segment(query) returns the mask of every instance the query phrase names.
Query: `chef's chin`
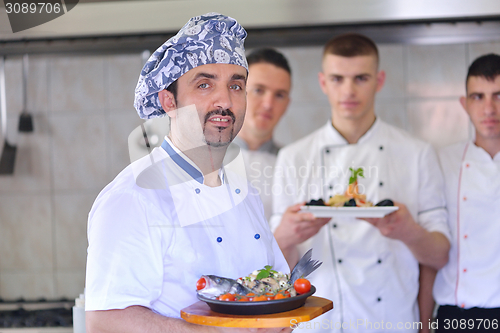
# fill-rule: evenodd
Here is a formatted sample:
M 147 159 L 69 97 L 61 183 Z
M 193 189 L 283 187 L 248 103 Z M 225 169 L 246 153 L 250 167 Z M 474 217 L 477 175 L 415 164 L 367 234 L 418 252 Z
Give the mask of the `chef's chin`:
M 220 132 L 216 134 L 208 135 L 205 134 L 205 143 L 209 146 L 215 148 L 221 148 L 229 146 L 229 145 L 233 140 L 235 136 L 232 130 L 228 133 Z

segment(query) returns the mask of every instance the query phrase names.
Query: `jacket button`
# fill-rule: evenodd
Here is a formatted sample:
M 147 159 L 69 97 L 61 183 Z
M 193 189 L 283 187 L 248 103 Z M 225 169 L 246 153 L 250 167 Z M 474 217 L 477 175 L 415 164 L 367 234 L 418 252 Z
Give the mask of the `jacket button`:
M 337 225 L 335 224 L 332 225 L 333 228 L 337 228 Z
M 220 237 L 218 237 L 217 240 L 218 243 L 222 242 L 222 238 Z
M 379 186 L 383 186 L 383 182 L 381 182 L 380 181 Z
M 260 235 L 259 234 L 255 234 L 254 238 L 258 240 L 260 237 Z
M 379 296 L 377 299 L 378 302 L 381 302 L 381 298 Z
M 382 151 L 383 150 L 383 146 L 381 146 L 378 148 Z
M 468 235 L 464 235 L 464 239 L 467 239 L 468 237 Z
M 338 263 L 342 263 L 342 259 L 338 259 Z
M 466 273 L 467 271 L 466 267 L 465 269 L 464 267 L 463 272 Z
M 195 191 L 196 194 L 199 194 L 201 192 L 200 189 L 196 188 Z
M 467 199 L 468 198 L 464 196 L 463 199 L 463 201 L 466 201 Z
M 237 194 L 239 194 L 241 192 L 240 189 L 236 189 L 235 192 Z
M 467 163 L 466 166 L 466 168 L 469 168 L 470 164 Z
M 378 259 L 377 263 L 380 264 L 382 263 L 382 260 L 380 259 Z

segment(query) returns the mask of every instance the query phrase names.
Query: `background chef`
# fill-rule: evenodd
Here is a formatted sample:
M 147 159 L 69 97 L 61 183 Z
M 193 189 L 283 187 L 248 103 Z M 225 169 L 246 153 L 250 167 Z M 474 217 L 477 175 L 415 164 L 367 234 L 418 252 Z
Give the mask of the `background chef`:
M 458 327 L 458 331 L 491 332 L 495 321 L 500 323 L 500 248 L 496 238 L 500 233 L 500 56 L 496 54 L 489 54 L 477 58 L 469 67 L 466 82 L 466 96 L 460 97 L 460 102 L 470 118 L 475 130 L 475 139 L 457 144 L 441 149 L 439 156 L 445 179 L 447 205 L 449 213 L 449 221 L 452 237 L 448 264 L 439 271 L 434 286 L 434 297 L 440 306 L 438 312 L 438 332 L 454 332 L 453 327 Z M 465 330 L 459 330 L 465 323 Z
M 179 319 L 181 309 L 197 301 L 195 290 L 196 282 L 203 273 L 231 277 L 243 276 L 265 265 L 272 265 L 277 270 L 288 271 L 288 267 L 268 227 L 260 200 L 241 173 L 236 157 L 227 164 L 223 163 L 227 147 L 241 128 L 245 112 L 247 67 L 243 45 L 246 32 L 234 19 L 215 13 L 209 14 L 192 18 L 176 35 L 155 51 L 142 70 L 136 90 L 135 105 L 141 117 L 147 119 L 168 114 L 171 120 L 171 129 L 163 144 L 149 155 L 126 168 L 98 196 L 89 215 L 88 236 L 89 240 L 86 285 L 87 328 L 92 332 L 187 332 L 236 331 L 232 329 L 193 325 Z
M 271 48 L 260 48 L 252 51 L 247 57 L 249 72 L 247 84 L 247 109 L 243 126 L 234 142 L 242 148 L 246 166 L 247 174 L 252 185 L 256 187 L 263 202 L 266 217 L 269 221 L 272 212 L 272 183 L 273 169 L 277 154 L 280 147 L 273 141 L 273 132 L 280 119 L 285 113 L 290 101 L 291 79 L 291 70 L 287 60 L 283 54 Z
M 326 266 L 311 277 L 312 283 L 318 287 L 318 295 L 331 299 L 336 306 L 335 310 L 318 318 L 319 324 L 325 319 L 330 320 L 334 329 L 340 327 L 335 324 L 363 323 L 354 330 L 358 332 L 378 332 L 382 321 L 391 325 L 391 331 L 417 332 L 419 327 L 398 327 L 397 323 L 419 322 L 417 299 L 419 288 L 419 263 L 439 269 L 447 262 L 449 246 L 442 178 L 436 154 L 430 145 L 415 139 L 405 132 L 389 125 L 377 118 L 374 111 L 374 97 L 384 84 L 385 73 L 378 70 L 378 53 L 376 45 L 363 35 L 349 34 L 336 37 L 325 45 L 319 82 L 330 103 L 332 120 L 310 135 L 280 150 L 275 167 L 274 189 L 283 191 L 273 196 L 274 214 L 271 221 L 275 236 L 290 265 L 294 264 L 301 253 L 312 245 L 315 256 L 319 256 Z M 366 177 L 359 180 L 361 187 L 369 200 L 375 202 L 388 198 L 395 200 L 399 210 L 381 219 L 358 220 L 351 218 L 316 219 L 311 214 L 299 212 L 299 206 L 308 200 L 328 197 L 344 192 L 349 182 L 349 167 L 364 167 Z

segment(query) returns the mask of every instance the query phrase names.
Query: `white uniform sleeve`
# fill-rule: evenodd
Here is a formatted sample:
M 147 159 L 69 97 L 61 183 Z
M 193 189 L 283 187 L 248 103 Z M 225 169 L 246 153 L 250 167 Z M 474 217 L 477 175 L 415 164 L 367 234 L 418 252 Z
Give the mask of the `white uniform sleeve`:
M 121 309 L 134 305 L 149 307 L 161 294 L 163 278 L 162 247 L 162 235 L 159 228 L 150 227 L 149 223 L 157 218 L 157 210 L 139 194 L 131 192 L 106 193 L 97 200 L 89 216 L 88 235 L 89 244 L 87 262 L 86 285 L 86 311 L 98 310 Z
M 446 236 L 450 241 L 451 237 L 447 221 L 448 217 L 446 207 L 444 181 L 436 153 L 431 145 L 427 145 L 425 149 L 421 152 L 421 157 L 419 160 L 419 201 L 417 222 L 430 232 L 439 232 Z

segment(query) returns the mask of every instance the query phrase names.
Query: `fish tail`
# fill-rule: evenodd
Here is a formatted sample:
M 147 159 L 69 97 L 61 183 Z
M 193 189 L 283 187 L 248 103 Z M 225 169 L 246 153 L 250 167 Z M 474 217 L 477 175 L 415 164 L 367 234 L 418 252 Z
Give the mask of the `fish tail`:
M 292 284 L 299 278 L 306 277 L 318 268 L 321 264 L 323 263 L 317 260 L 311 259 L 312 255 L 312 249 L 309 249 L 299 261 L 292 270 L 290 279 Z

